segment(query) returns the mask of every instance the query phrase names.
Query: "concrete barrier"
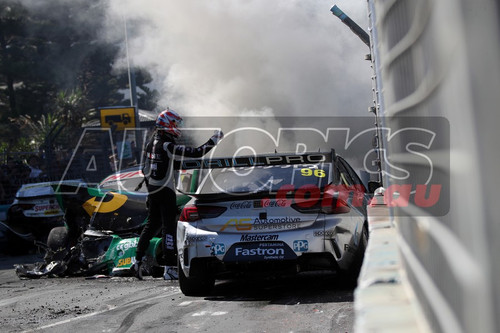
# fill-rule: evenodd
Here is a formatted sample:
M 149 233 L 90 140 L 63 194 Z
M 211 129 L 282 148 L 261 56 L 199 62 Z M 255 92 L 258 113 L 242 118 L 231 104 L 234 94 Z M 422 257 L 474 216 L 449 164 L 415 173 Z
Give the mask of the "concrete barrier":
M 408 281 L 401 261 L 397 230 L 390 217 L 389 209 L 383 202 L 383 196 L 376 196 L 368 208 L 369 240 L 361 272 L 358 281 L 358 285 L 355 291 L 355 332 L 405 332 L 426 333 L 431 331 L 419 305 L 411 286 Z
M 383 169 L 385 173 L 384 184 L 386 188 L 406 182 L 412 184 L 436 184 L 442 186 L 441 201 L 434 212 L 413 201 L 389 209 L 390 220 L 379 224 L 392 223 L 388 228 L 370 228 L 372 237 L 360 281 L 360 288 L 356 291 L 360 323 L 371 315 L 365 302 L 370 289 L 376 287 L 378 279 L 386 282 L 393 278 L 406 290 L 407 283 L 411 288 L 405 299 L 418 304 L 432 332 L 498 332 L 500 328 L 500 260 L 496 257 L 500 251 L 500 224 L 497 216 L 500 156 L 498 152 L 500 117 L 498 110 L 500 103 L 500 7 L 498 1 L 483 0 L 368 0 L 372 62 L 374 69 L 374 92 L 377 114 L 383 125 L 393 130 L 408 128 L 413 124 L 418 128 L 420 120 L 432 124 L 436 118 L 438 123 L 432 134 L 448 136 L 448 140 L 409 147 L 415 136 L 409 130 L 393 141 L 386 132 L 382 137 L 384 152 Z M 381 312 L 379 326 L 356 326 L 362 330 L 386 331 L 383 319 L 390 319 L 388 311 L 376 311 Z M 395 178 L 395 166 L 408 172 Z M 404 331 L 415 326 L 408 322 Z M 389 260 L 391 252 L 395 256 Z

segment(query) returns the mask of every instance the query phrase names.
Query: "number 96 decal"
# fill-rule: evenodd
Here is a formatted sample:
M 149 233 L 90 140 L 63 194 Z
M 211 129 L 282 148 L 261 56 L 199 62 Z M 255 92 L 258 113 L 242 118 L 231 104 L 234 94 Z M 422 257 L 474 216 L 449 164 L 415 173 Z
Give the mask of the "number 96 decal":
M 321 169 L 316 169 L 304 168 L 299 171 L 301 171 L 301 175 L 307 177 L 313 176 L 315 177 L 322 178 L 326 177 L 326 175 L 325 171 Z

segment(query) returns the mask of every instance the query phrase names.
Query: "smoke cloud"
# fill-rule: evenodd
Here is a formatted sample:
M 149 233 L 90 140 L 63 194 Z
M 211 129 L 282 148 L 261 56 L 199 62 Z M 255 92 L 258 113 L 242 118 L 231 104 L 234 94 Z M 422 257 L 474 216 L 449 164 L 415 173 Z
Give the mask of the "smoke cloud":
M 81 22 L 82 27 L 96 24 L 96 12 L 106 14 L 106 19 L 97 23 L 104 26 L 102 40 L 122 46 L 121 56 L 115 60 L 116 71 L 126 71 L 129 66 L 146 69 L 153 77 L 152 87 L 161 93 L 160 109 L 172 108 L 189 120 L 188 126 L 196 129 L 185 133 L 195 144 L 205 142 L 214 130 L 196 130 L 200 127 L 220 127 L 231 138 L 221 142 L 220 153 L 243 154 L 274 151 L 275 147 L 263 134 L 258 138 L 254 130 L 237 130 L 237 134 L 230 135 L 236 128 L 255 127 L 273 134 L 280 127 L 337 127 L 364 128 L 373 127 L 373 118 L 366 112 L 373 102 L 370 63 L 363 58 L 370 50 L 329 10 L 335 3 L 364 29 L 368 26 L 366 2 L 361 0 L 250 0 L 184 1 L 164 0 L 99 0 L 92 7 L 93 13 L 82 13 L 69 19 Z M 61 4 L 72 0 L 54 0 L 49 3 L 20 0 L 34 11 L 55 12 Z M 370 136 L 356 147 L 351 146 L 345 155 L 359 161 L 371 147 Z M 335 148 L 342 150 L 346 139 L 341 138 L 336 141 L 308 143 L 307 147 L 314 150 Z M 296 151 L 297 143 L 302 143 L 303 137 L 290 137 L 285 146 L 281 141 L 279 150 Z M 299 117 L 320 117 L 313 120 Z M 297 122 L 292 125 L 286 118 Z M 213 122 L 206 121 L 212 116 Z M 351 123 L 345 124 L 347 118 Z
M 367 115 L 367 108 L 372 104 L 370 63 L 363 58 L 370 51 L 339 19 L 333 16 L 329 10 L 334 3 L 330 1 L 303 0 L 195 1 L 149 0 L 143 1 L 124 0 L 108 2 L 107 38 L 117 41 L 124 40 L 124 21 L 127 25 L 128 59 L 132 66 L 146 68 L 154 76 L 154 88 L 161 92 L 161 108 L 170 107 L 187 116 L 230 116 L 260 114 L 283 116 L 302 116 L 315 115 L 342 116 Z M 358 4 L 346 0 L 335 3 L 363 27 L 367 28 L 366 5 L 362 0 Z M 119 68 L 127 68 L 126 48 L 124 43 L 122 57 L 116 64 Z

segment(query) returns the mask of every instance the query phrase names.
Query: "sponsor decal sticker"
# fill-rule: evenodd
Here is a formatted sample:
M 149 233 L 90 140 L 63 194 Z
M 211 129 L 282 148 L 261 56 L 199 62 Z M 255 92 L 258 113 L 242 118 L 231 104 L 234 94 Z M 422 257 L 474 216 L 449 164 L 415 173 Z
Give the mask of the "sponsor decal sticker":
M 247 241 L 273 241 L 278 240 L 279 236 L 280 235 L 248 235 L 246 234 L 241 236 L 240 241 L 244 242 Z
M 243 218 L 239 219 L 231 219 L 219 230 L 222 231 L 229 227 L 234 227 L 239 231 L 244 231 L 251 230 L 252 228 L 252 223 L 246 223 L 251 221 L 251 219 L 249 218 Z
M 336 235 L 336 232 L 332 230 L 328 230 L 330 231 L 314 231 L 313 235 L 315 236 L 313 237 L 332 237 Z
M 119 259 L 118 262 L 117 267 L 120 267 L 130 265 L 132 264 L 132 257 L 127 257 L 129 258 Z
M 211 254 L 214 255 L 222 255 L 226 252 L 225 249 L 225 244 L 221 243 L 212 243 L 211 248 Z
M 270 257 L 268 256 L 279 256 L 280 258 L 284 257 L 284 249 L 282 248 L 266 248 L 262 249 L 262 248 L 247 249 L 240 247 L 236 247 L 235 250 L 236 256 L 253 256 L 257 255 Z M 263 258 L 266 259 L 266 257 Z
M 46 211 L 59 211 L 60 209 L 59 205 L 57 204 L 46 204 L 44 205 L 37 205 L 33 208 L 35 212 Z
M 256 218 L 254 221 L 254 225 L 257 224 L 269 224 L 288 223 L 292 223 L 299 222 L 302 220 L 299 218 L 288 217 L 285 217 L 281 218 L 276 218 L 262 219 Z
M 270 230 L 268 231 L 275 230 L 292 230 L 300 228 L 300 224 L 296 223 L 284 223 L 280 224 L 269 224 L 255 225 L 253 226 L 253 230 Z
M 247 167 L 267 165 L 298 164 L 314 164 L 324 162 L 328 160 L 331 155 L 323 153 L 313 153 L 311 154 L 307 154 L 299 155 L 295 154 L 291 155 L 256 156 L 247 156 L 228 158 L 218 158 L 194 160 L 191 159 L 180 161 L 180 165 L 176 165 L 176 169 L 188 170 L 192 169 L 209 168 L 241 167 Z
M 250 201 L 239 201 L 237 202 L 233 202 L 231 203 L 229 208 L 232 209 L 245 209 L 252 208 L 252 202 Z
M 187 241 L 190 242 L 206 241 L 208 238 L 207 236 L 199 235 L 187 235 L 186 238 Z
M 291 203 L 291 201 L 290 200 L 282 199 L 273 200 L 269 199 L 262 199 L 262 200 L 254 202 L 254 207 L 257 208 L 278 208 L 289 207 Z
M 125 204 L 128 198 L 126 195 L 120 193 L 112 192 L 108 192 L 112 194 L 111 196 L 111 200 L 105 202 L 101 201 L 97 197 L 93 197 L 86 201 L 82 206 L 90 217 L 95 211 L 99 213 L 108 213 L 113 212 L 118 209 Z
M 124 252 L 131 248 L 137 247 L 138 242 L 138 238 L 134 238 L 129 240 L 124 240 L 119 243 L 116 247 L 117 252 L 118 251 L 122 251 Z
M 304 252 L 308 251 L 308 241 L 306 240 L 295 240 L 293 243 L 293 247 L 294 251 L 299 252 Z
M 296 254 L 284 242 L 250 242 L 248 243 L 237 243 L 231 246 L 224 258 L 224 262 L 233 262 L 238 261 L 240 262 L 249 261 L 284 260 L 296 259 Z

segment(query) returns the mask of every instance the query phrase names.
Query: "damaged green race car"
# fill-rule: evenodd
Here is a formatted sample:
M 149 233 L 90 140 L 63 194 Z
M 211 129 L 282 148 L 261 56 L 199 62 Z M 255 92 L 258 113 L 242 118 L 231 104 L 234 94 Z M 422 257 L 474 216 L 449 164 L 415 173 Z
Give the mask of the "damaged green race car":
M 21 278 L 36 278 L 44 276 L 92 276 L 96 275 L 117 276 L 131 276 L 138 240 L 147 218 L 147 190 L 143 181 L 144 177 L 139 167 L 108 176 L 96 187 L 89 187 L 84 184 L 54 184 L 56 196 L 65 213 L 64 218 L 65 226 L 53 228 L 48 236 L 46 254 L 43 262 L 30 265 L 16 265 L 16 273 Z M 163 274 L 163 256 L 160 236 L 151 239 L 144 264 L 145 274 L 160 278 Z M 198 183 L 198 175 L 193 173 L 179 172 L 176 180 L 195 189 Z M 190 198 L 178 192 L 177 205 L 179 212 Z

